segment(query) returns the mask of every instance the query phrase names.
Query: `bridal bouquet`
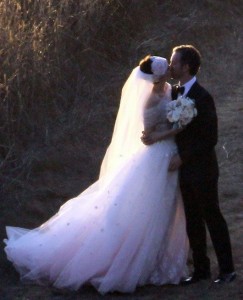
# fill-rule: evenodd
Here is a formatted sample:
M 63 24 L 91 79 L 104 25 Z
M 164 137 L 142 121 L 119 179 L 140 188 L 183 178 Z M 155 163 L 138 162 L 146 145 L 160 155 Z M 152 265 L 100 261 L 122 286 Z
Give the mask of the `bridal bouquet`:
M 167 118 L 169 122 L 173 123 L 173 128 L 182 128 L 191 122 L 194 117 L 197 116 L 197 110 L 195 107 L 195 102 L 193 99 L 186 97 L 180 96 L 175 100 L 171 101 L 168 105 L 167 110 Z

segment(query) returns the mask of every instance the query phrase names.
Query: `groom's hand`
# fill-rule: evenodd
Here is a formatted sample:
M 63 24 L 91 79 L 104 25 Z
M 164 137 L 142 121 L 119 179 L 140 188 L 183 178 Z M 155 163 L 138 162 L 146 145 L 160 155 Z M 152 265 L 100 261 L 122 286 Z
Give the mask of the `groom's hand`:
M 178 169 L 179 169 L 182 164 L 182 161 L 179 155 L 180 154 L 175 154 L 177 155 L 174 155 L 171 159 L 168 169 L 170 171 L 174 171 Z

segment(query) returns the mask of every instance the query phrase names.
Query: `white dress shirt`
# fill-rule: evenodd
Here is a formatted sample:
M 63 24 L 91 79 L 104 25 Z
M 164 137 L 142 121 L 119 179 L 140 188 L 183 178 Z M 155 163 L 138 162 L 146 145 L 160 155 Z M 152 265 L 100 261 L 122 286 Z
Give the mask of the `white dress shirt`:
M 193 77 L 193 78 L 181 86 L 184 87 L 185 87 L 185 88 L 184 92 L 182 96 L 184 95 L 188 95 L 187 94 L 191 88 L 192 86 L 196 81 L 196 76 Z

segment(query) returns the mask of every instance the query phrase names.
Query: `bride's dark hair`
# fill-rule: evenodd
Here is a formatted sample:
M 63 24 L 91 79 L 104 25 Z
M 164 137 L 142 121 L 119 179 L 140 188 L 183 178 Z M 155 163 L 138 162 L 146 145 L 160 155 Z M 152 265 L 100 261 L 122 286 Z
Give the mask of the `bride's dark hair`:
M 153 74 L 151 64 L 152 64 L 151 55 L 147 55 L 146 57 L 142 59 L 139 63 L 140 70 L 144 73 L 149 74 Z

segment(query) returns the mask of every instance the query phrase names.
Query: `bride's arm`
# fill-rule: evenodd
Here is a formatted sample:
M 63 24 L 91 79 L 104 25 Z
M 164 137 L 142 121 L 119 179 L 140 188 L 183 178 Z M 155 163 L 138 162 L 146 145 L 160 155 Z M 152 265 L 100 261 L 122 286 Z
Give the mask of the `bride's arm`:
M 157 111 L 155 108 L 158 103 L 157 99 L 155 99 L 154 95 L 151 94 L 146 103 L 144 108 L 143 119 L 144 130 L 142 131 L 143 135 L 148 135 L 152 133 L 152 132 L 156 130 L 154 119 L 157 117 Z
M 147 134 L 146 132 L 143 132 L 141 139 L 144 144 L 149 145 L 160 141 L 176 135 L 177 134 L 183 130 L 181 129 L 174 129 L 172 128 L 165 131 L 162 131 L 155 128 L 156 129 Z
M 146 103 L 144 109 L 143 119 L 144 127 L 144 132 L 143 130 L 141 139 L 144 144 L 149 145 L 173 136 L 180 132 L 183 129 L 175 129 L 171 128 L 166 130 L 160 128 L 160 123 L 155 124 L 156 120 L 158 117 L 158 112 L 157 107 L 159 99 L 157 96 L 156 98 L 154 94 L 151 94 Z

